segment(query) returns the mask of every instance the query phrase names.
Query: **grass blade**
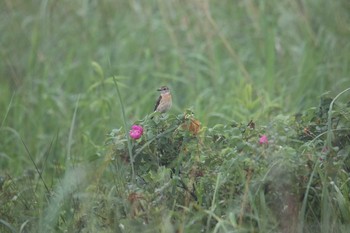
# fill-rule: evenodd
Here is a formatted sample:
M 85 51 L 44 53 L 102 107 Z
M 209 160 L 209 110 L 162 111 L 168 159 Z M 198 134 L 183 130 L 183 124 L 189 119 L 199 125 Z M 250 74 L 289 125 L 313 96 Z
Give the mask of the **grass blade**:
M 71 147 L 73 143 L 72 137 L 73 139 L 73 134 L 75 126 L 76 118 L 77 111 L 80 98 L 80 94 L 77 99 L 73 115 L 69 132 L 67 147 L 67 156 L 68 160 L 66 161 L 70 161 L 71 159 Z
M 127 140 L 129 156 L 130 157 L 130 161 L 132 173 L 132 181 L 136 180 L 135 179 L 134 162 L 134 158 L 132 152 L 132 147 L 129 135 L 127 129 L 129 128 L 126 119 L 125 110 L 123 102 L 121 96 L 117 81 L 116 80 L 115 76 L 113 76 L 113 79 L 118 96 L 118 97 L 122 112 L 122 116 L 125 130 L 125 136 Z
M 5 114 L 0 126 L 0 130 L 2 128 L 4 124 L 6 119 L 7 119 L 8 114 L 12 104 L 14 96 L 15 96 L 15 94 L 14 92 L 11 98 L 10 102 L 8 106 Z

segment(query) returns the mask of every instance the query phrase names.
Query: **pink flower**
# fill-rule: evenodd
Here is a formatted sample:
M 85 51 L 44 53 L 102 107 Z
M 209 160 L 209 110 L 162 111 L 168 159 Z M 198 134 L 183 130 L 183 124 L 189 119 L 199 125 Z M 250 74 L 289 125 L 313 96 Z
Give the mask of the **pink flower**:
M 131 131 L 130 129 L 129 134 L 131 138 L 136 140 L 140 138 L 141 137 L 143 133 L 143 129 L 142 126 L 138 125 L 134 125 L 131 127 Z
M 130 128 L 132 128 L 132 130 L 137 130 L 141 132 L 142 135 L 143 133 L 143 127 L 139 125 L 134 125 Z
M 268 139 L 266 135 L 262 135 L 259 140 L 259 144 L 262 144 L 260 145 L 264 144 L 268 144 Z

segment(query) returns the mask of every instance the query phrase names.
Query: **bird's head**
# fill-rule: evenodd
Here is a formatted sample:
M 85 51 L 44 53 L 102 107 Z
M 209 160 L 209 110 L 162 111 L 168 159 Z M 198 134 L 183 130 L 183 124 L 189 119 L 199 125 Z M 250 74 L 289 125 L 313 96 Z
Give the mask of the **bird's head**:
M 157 90 L 158 92 L 159 90 L 161 94 L 166 94 L 170 93 L 170 89 L 166 86 L 163 86 L 158 89 Z

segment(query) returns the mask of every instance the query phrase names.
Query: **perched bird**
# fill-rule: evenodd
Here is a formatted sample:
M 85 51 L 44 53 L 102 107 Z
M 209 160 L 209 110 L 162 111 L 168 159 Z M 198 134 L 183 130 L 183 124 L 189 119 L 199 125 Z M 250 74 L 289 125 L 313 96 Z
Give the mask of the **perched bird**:
M 172 97 L 169 89 L 167 86 L 163 86 L 156 90 L 159 91 L 160 91 L 160 95 L 158 99 L 154 108 L 154 111 L 157 112 L 164 113 L 168 111 L 171 108 L 172 104 Z

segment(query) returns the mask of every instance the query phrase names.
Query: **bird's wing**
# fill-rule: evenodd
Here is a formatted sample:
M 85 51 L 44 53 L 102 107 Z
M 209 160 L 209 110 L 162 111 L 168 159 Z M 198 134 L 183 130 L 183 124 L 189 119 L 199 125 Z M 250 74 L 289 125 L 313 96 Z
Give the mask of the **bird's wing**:
M 157 109 L 157 108 L 159 105 L 162 98 L 162 96 L 160 95 L 155 105 L 154 110 L 155 112 Z

